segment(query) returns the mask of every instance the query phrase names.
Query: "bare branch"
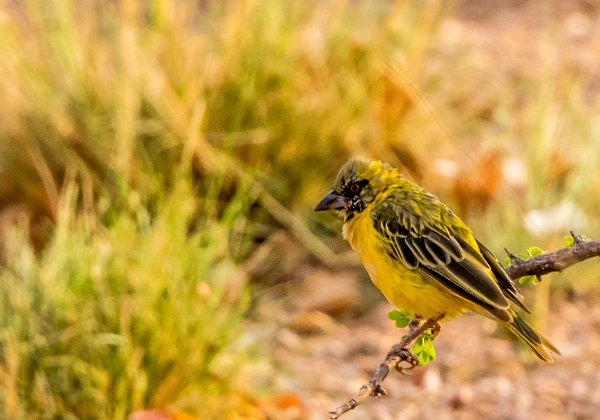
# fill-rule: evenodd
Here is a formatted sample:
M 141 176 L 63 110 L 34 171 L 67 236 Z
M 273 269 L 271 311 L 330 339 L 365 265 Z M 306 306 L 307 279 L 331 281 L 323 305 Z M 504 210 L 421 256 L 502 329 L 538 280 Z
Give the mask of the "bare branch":
M 412 320 L 409 326 L 409 330 L 407 334 L 399 343 L 392 346 L 385 359 L 376 370 L 369 382 L 368 382 L 361 387 L 358 394 L 334 410 L 329 412 L 331 419 L 337 419 L 343 414 L 361 404 L 363 400 L 369 397 L 375 397 L 384 396 L 388 394 L 381 384 L 389 373 L 391 369 L 395 369 L 403 373 L 403 368 L 399 366 L 401 362 L 408 362 L 410 367 L 406 369 L 410 369 L 418 365 L 418 360 L 412 351 L 411 347 L 415 340 L 424 332 L 432 327 L 439 332 L 439 327 L 437 324 L 437 319 L 429 319 L 421 324 L 419 320 Z
M 529 259 L 525 260 L 518 257 L 509 251 L 505 250 L 511 259 L 511 264 L 504 269 L 513 280 L 524 276 L 530 275 L 541 276 L 553 272 L 560 272 L 577 263 L 587 259 L 600 256 L 600 240 L 586 241 L 582 239 L 582 237 L 571 232 L 574 241 L 572 248 L 565 248 L 535 256 Z

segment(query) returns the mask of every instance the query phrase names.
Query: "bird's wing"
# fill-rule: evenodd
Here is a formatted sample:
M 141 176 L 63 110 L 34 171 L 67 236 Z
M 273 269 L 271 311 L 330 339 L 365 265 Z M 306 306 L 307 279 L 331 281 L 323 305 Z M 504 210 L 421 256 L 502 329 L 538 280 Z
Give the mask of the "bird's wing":
M 484 256 L 452 230 L 444 231 L 420 224 L 417 217 L 406 213 L 399 205 L 392 203 L 383 203 L 372 211 L 371 216 L 375 228 L 382 237 L 388 254 L 411 270 L 419 270 L 425 278 L 433 280 L 461 297 L 482 307 L 501 320 L 510 321 L 512 316 L 508 313 L 509 303 L 501 288 L 499 281 L 494 275 L 496 267 L 491 267 Z
M 477 240 L 476 241 L 482 255 L 489 265 L 501 288 L 505 293 L 508 298 L 528 313 L 531 313 L 524 303 L 522 296 L 516 287 L 512 279 L 508 275 L 497 259 L 490 250 L 485 247 L 482 243 Z

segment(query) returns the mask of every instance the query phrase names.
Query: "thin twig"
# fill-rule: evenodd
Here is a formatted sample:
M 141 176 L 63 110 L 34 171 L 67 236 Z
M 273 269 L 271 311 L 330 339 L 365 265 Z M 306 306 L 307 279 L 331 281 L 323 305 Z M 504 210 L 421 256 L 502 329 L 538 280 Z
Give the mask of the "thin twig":
M 409 363 L 411 368 L 418 365 L 418 361 L 410 348 L 414 342 L 422 333 L 436 325 L 437 319 L 428 319 L 423 324 L 412 322 L 409 327 L 409 331 L 398 344 L 393 345 L 385 359 L 376 370 L 369 382 L 368 382 L 361 387 L 358 394 L 334 410 L 330 411 L 331 419 L 337 419 L 343 414 L 355 408 L 364 400 L 369 397 L 385 396 L 388 392 L 380 385 L 387 376 L 392 368 L 401 371 L 400 363 L 404 361 Z
M 526 260 L 520 258 L 507 250 L 506 251 L 511 260 L 511 264 L 504 269 L 512 279 L 517 279 L 521 277 L 530 275 L 541 276 L 553 272 L 560 272 L 573 265 L 587 259 L 600 256 L 600 240 L 586 241 L 571 231 L 570 232 L 574 242 L 572 248 L 565 248 L 535 256 Z

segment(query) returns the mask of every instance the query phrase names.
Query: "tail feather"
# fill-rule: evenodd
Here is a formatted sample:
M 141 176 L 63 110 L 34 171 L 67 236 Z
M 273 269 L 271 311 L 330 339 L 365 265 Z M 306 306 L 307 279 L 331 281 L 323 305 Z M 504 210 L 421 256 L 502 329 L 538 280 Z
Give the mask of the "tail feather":
M 542 360 L 549 363 L 553 363 L 554 361 L 548 350 L 549 350 L 558 355 L 562 353 L 546 338 L 541 334 L 536 331 L 522 318 L 515 312 L 512 311 L 513 321 L 504 323 L 504 324 L 508 329 L 530 347 L 533 352 Z

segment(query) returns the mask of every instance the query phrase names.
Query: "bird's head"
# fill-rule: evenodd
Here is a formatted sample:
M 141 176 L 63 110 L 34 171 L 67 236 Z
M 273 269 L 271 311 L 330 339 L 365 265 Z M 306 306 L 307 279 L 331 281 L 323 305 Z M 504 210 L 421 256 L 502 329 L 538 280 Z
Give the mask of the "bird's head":
M 339 210 L 342 216 L 347 220 L 351 219 L 354 215 L 360 213 L 371 203 L 382 197 L 383 193 L 391 181 L 399 176 L 396 170 L 389 165 L 377 160 L 367 160 L 360 158 L 352 158 L 342 166 L 338 173 L 333 189 L 317 204 L 314 211 L 320 211 L 332 209 Z

